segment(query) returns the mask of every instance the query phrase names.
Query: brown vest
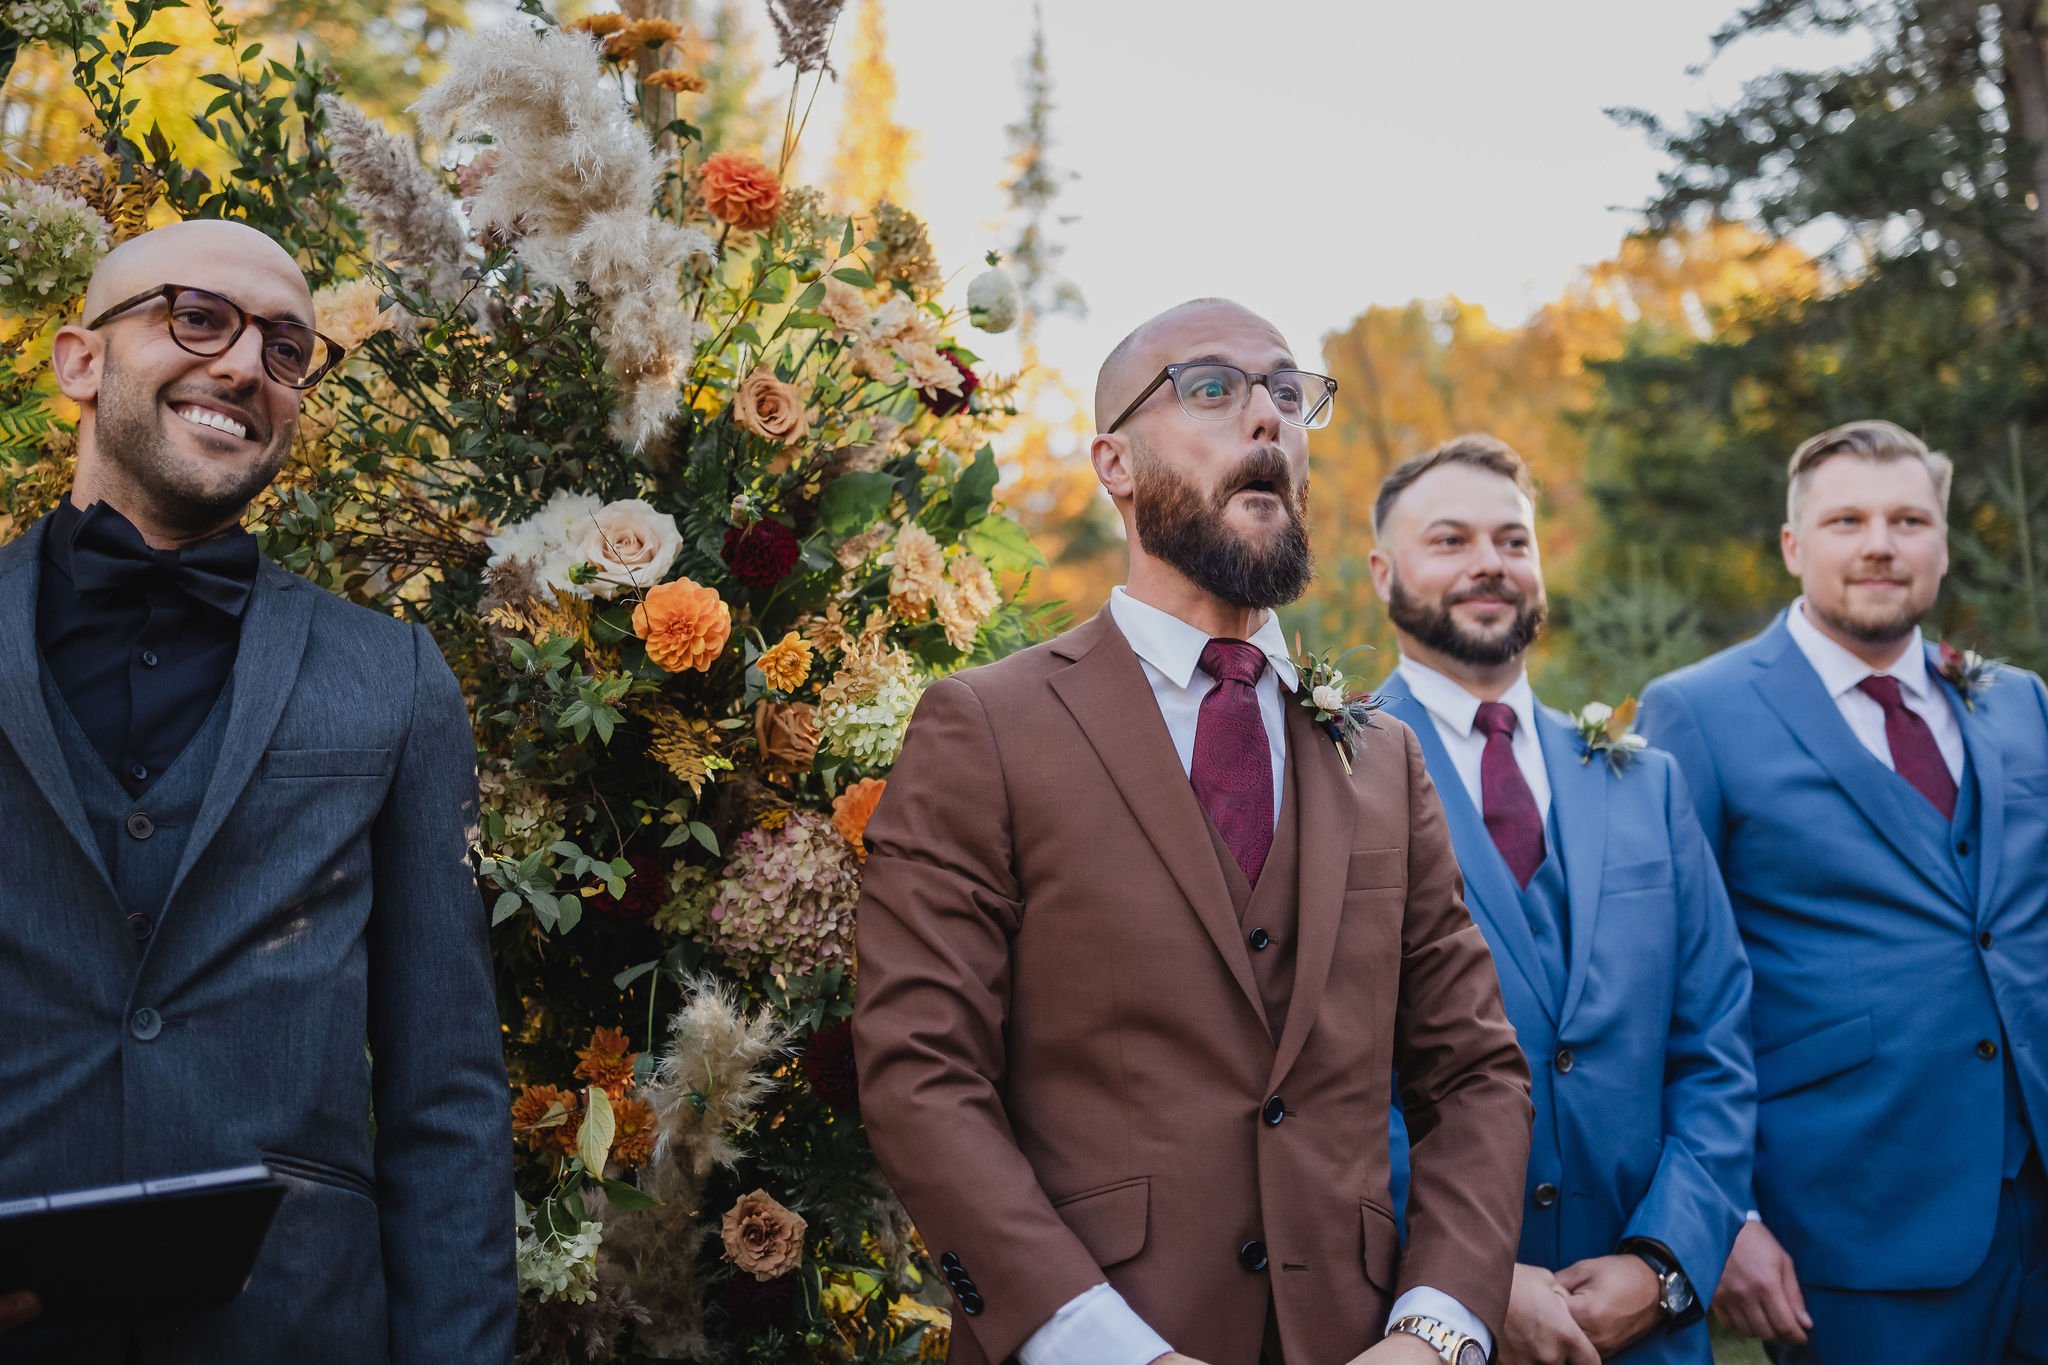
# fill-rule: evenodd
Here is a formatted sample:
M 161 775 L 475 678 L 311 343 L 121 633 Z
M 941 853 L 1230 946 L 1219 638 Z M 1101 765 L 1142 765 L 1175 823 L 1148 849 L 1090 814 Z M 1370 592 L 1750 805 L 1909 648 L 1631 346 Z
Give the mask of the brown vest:
M 1238 921 L 1249 942 L 1256 931 L 1263 930 L 1269 945 L 1249 954 L 1273 1038 L 1280 1039 L 1293 991 L 1296 958 L 1297 896 L 1299 885 L 1299 790 L 1293 744 L 1289 744 L 1281 807 L 1273 841 L 1255 889 L 1247 882 L 1237 862 L 1211 821 L 1204 822 L 1230 891 Z

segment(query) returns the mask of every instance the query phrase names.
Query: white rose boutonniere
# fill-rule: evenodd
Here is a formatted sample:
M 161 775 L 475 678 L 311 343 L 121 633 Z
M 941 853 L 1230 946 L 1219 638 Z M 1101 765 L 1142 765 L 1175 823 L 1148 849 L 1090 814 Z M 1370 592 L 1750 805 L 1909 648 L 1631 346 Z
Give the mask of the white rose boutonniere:
M 1637 753 L 1648 747 L 1647 740 L 1632 729 L 1638 707 L 1636 699 L 1630 695 L 1618 708 L 1597 701 L 1589 703 L 1572 717 L 1582 744 L 1581 764 L 1590 763 L 1596 755 L 1604 756 L 1612 770 L 1618 773 L 1624 770 Z

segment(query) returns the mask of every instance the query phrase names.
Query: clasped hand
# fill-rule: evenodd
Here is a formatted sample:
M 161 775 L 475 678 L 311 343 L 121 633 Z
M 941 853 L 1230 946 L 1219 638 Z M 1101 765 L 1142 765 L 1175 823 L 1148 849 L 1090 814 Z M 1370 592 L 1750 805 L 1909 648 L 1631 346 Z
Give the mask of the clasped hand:
M 1516 1265 L 1509 1308 L 1499 1347 L 1500 1365 L 1593 1365 L 1642 1339 L 1657 1326 L 1661 1316 L 1657 1276 L 1639 1256 L 1620 1254 L 1583 1260 L 1555 1274 L 1538 1266 Z

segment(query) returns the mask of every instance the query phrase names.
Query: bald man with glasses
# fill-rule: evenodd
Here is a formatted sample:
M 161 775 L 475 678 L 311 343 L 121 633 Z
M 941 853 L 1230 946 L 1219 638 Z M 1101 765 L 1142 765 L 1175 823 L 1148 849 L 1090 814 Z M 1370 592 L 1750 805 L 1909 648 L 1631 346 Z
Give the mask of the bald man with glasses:
M 1530 1134 L 1529 1081 L 1486 946 L 1464 908 L 1448 831 L 1413 732 L 1387 718 L 1345 757 L 1314 719 L 1272 609 L 1297 597 L 1309 581 L 1307 433 L 1329 421 L 1336 383 L 1298 368 L 1273 326 L 1234 304 L 1201 299 L 1148 321 L 1114 350 L 1098 379 L 1092 461 L 1129 532 L 1130 577 L 1094 619 L 1050 643 L 941 681 L 926 692 L 872 824 L 858 925 L 861 988 L 854 1026 L 867 1131 L 954 1299 L 951 1361 L 1065 1365 L 1476 1365 L 1486 1359 L 1508 1302 Z M 1387 1068 L 1398 1067 L 1411 1124 L 1422 1114 L 1404 1255 L 1389 1201 Z
M 10 834 L 0 911 L 0 1201 L 265 1163 L 286 1189 L 245 1289 L 225 1305 L 124 1319 L 120 1287 L 153 1271 L 110 1245 L 106 1312 L 42 1315 L 28 1296 L 0 1294 L 0 1360 L 75 1365 L 511 1361 L 515 1304 L 513 1198 L 505 1078 L 482 907 L 469 858 L 477 807 L 473 738 L 457 683 L 424 629 L 341 601 L 265 559 L 239 520 L 289 454 L 303 397 L 343 356 L 318 330 L 305 280 L 287 252 L 246 225 L 193 221 L 145 233 L 110 252 L 90 282 L 82 324 L 59 330 L 51 358 L 60 388 L 79 406 L 77 475 L 67 498 L 0 555 L 0 803 Z

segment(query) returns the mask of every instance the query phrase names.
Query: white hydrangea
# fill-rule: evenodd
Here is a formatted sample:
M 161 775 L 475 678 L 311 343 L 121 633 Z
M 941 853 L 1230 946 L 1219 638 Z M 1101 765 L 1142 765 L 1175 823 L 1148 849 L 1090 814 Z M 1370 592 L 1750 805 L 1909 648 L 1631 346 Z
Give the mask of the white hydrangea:
M 907 726 L 923 690 L 923 682 L 908 656 L 896 650 L 882 660 L 864 668 L 850 670 L 825 688 L 817 716 L 823 748 L 873 770 L 892 765 L 898 757 Z
M 1017 285 L 1007 271 L 999 267 L 992 267 L 970 282 L 967 297 L 970 320 L 977 328 L 989 333 L 1001 333 L 1016 325 L 1021 311 L 1021 299 Z
M 597 1252 L 602 1240 L 602 1224 L 585 1220 L 575 1234 L 555 1239 L 528 1227 L 519 1228 L 516 1261 L 520 1293 L 540 1299 L 587 1303 L 596 1298 Z
M 96 29 L 104 15 L 104 9 L 98 0 L 8 0 L 0 5 L 0 25 L 14 30 L 23 44 L 59 42 L 68 44 Z
M 603 504 L 596 496 L 558 489 L 539 512 L 485 540 L 491 552 L 490 566 L 517 559 L 530 567 L 539 585 L 551 591 L 586 598 L 594 596 L 592 585 L 573 583 L 570 570 L 588 558 L 579 551 L 584 531 L 593 525 Z
M 96 266 L 111 244 L 110 226 L 81 198 L 29 180 L 8 177 L 0 185 L 0 308 L 25 314 L 65 302 L 84 290 Z

